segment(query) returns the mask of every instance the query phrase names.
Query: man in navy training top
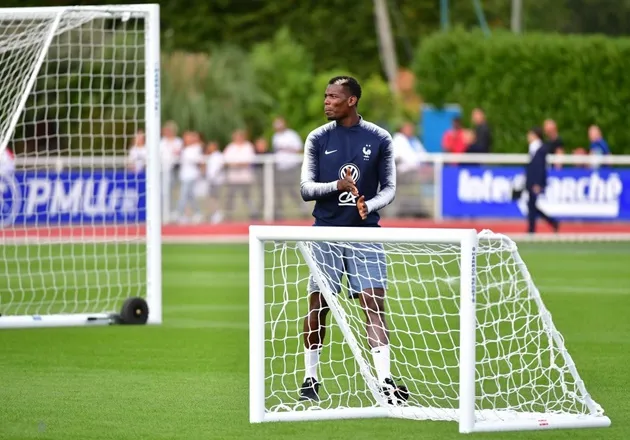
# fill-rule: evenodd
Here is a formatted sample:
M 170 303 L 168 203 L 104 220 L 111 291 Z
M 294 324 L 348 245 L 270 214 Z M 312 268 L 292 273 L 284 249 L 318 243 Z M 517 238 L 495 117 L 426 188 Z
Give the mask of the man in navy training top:
M 378 227 L 380 217 L 378 211 L 393 201 L 396 188 L 396 174 L 391 135 L 386 130 L 362 119 L 356 108 L 361 97 L 361 87 L 353 77 L 342 76 L 331 79 L 325 93 L 324 102 L 325 115 L 330 122 L 312 131 L 307 137 L 304 148 L 304 160 L 301 173 L 301 196 L 306 201 L 316 201 L 313 213 L 315 220 L 314 226 Z M 340 293 L 343 273 L 347 275 L 350 298 L 358 298 L 366 317 L 366 331 L 381 392 L 390 404 L 408 399 L 408 392 L 404 386 L 395 384 L 390 373 L 390 352 L 384 305 L 387 271 L 384 248 L 381 244 L 365 243 L 316 243 L 313 247 L 313 256 L 334 295 Z M 325 337 L 326 320 L 329 308 L 312 274 L 309 280 L 309 312 L 304 321 L 305 366 L 306 370 L 305 379 L 300 391 L 300 400 L 318 401 L 320 384 L 318 376 L 319 357 Z

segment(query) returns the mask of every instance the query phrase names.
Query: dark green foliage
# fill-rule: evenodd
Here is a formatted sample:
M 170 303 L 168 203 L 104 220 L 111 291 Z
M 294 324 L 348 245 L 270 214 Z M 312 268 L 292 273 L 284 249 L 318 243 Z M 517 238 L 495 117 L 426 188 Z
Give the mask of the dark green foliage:
M 496 138 L 494 151 L 510 152 L 523 151 L 526 147 L 525 133 L 532 125 L 541 125 L 545 118 L 554 118 L 569 149 L 588 146 L 587 129 L 589 124 L 595 123 L 601 126 L 614 153 L 630 153 L 630 132 L 627 128 L 627 111 L 630 101 L 630 39 L 612 39 L 599 36 L 568 36 L 531 34 L 520 36 L 504 33 L 496 33 L 489 39 L 478 33 L 468 33 L 459 30 L 444 34 L 437 34 L 423 41 L 416 55 L 414 70 L 418 77 L 418 89 L 425 101 L 439 106 L 446 103 L 460 103 L 467 118 L 473 108 L 479 105 L 486 110 Z
M 284 116 L 291 127 L 295 129 L 305 138 L 312 129 L 326 122 L 323 112 L 324 94 L 328 81 L 333 77 L 339 75 L 354 75 L 362 85 L 364 97 L 359 106 L 360 113 L 368 120 L 379 123 L 384 126 L 393 124 L 400 118 L 396 111 L 396 106 L 387 84 L 378 73 L 360 75 L 353 70 L 348 70 L 346 65 L 340 62 L 336 69 L 317 72 L 316 65 L 313 54 L 295 40 L 288 28 L 281 28 L 270 41 L 257 44 L 252 49 L 250 58 L 257 82 L 265 93 L 272 97 L 271 111 L 259 122 L 265 127 L 263 133 L 270 136 L 271 118 L 277 115 Z
M 196 54 L 176 53 L 162 56 L 162 120 L 175 120 L 182 129 L 198 130 L 206 139 L 218 140 L 221 144 L 227 143 L 233 130 L 242 128 L 259 129 L 266 116 L 265 110 L 271 105 L 271 97 L 258 85 L 248 54 L 233 45 L 213 48 L 208 54 Z

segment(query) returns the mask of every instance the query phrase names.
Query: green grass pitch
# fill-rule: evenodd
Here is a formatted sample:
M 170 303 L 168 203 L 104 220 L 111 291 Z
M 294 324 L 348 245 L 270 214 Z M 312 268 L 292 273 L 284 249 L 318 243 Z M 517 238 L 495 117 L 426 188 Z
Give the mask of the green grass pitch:
M 0 439 L 242 439 L 249 438 L 272 439 L 460 439 L 455 422 L 432 422 L 388 419 L 248 424 L 248 253 L 246 245 L 163 245 L 164 324 L 160 326 L 0 330 Z M 479 439 L 630 439 L 629 404 L 630 326 L 630 247 L 629 243 L 567 244 L 545 243 L 518 246 L 589 391 L 613 422 L 608 429 L 484 434 L 469 435 Z M 114 258 L 89 258 L 84 263 L 88 268 L 126 267 Z M 134 286 L 141 281 L 134 272 L 122 279 L 98 278 L 97 282 Z M 50 266 L 39 283 L 53 282 L 63 269 Z M 32 255 L 31 262 L 42 259 L 42 253 Z M 95 280 L 77 279 L 75 283 L 90 283 Z M 126 258 L 136 258 L 134 249 Z

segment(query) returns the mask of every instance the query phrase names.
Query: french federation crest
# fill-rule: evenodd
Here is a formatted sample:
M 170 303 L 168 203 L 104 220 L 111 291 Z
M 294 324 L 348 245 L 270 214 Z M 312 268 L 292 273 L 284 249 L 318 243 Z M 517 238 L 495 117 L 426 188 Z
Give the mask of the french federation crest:
M 372 150 L 371 152 L 371 146 L 370 144 L 366 144 L 363 148 L 362 153 L 363 151 L 364 160 L 369 161 Z

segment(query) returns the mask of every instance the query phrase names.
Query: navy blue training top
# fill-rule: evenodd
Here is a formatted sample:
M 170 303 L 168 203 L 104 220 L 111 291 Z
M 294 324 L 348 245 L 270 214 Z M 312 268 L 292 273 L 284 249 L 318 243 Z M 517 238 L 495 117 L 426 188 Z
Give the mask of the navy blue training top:
M 301 196 L 306 201 L 316 201 L 313 213 L 315 220 L 315 226 L 378 226 L 380 218 L 378 211 L 394 201 L 396 186 L 396 173 L 391 134 L 380 127 L 361 118 L 358 124 L 351 127 L 345 127 L 332 121 L 312 131 L 306 139 L 301 175 Z M 348 192 L 342 192 L 337 189 L 337 181 L 345 176 L 347 168 L 349 169 L 357 187 L 359 194 L 365 197 L 368 214 L 366 219 L 362 220 L 356 205 L 358 198 Z

